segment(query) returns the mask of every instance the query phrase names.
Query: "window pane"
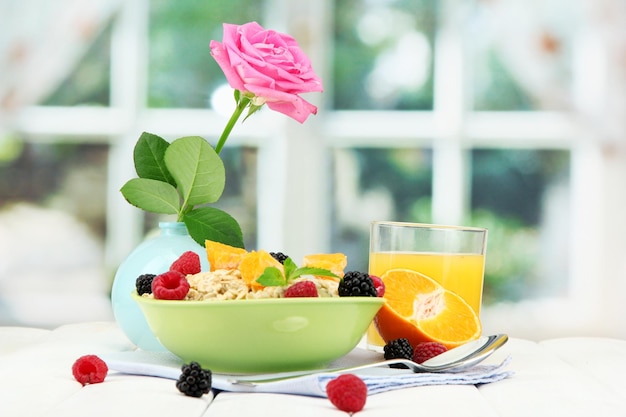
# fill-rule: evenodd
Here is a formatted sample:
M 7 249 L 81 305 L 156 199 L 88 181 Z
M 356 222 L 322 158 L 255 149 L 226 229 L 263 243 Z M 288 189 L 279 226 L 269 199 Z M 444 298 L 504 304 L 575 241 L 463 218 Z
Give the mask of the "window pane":
M 62 210 L 85 224 L 103 241 L 105 232 L 105 222 L 108 145 L 48 143 L 36 143 L 24 142 L 20 139 L 12 143 L 15 148 L 8 159 L 0 159 L 0 210 L 9 208 L 14 204 L 25 202 L 56 210 Z
M 106 220 L 107 175 L 109 146 L 97 144 L 75 144 L 33 143 L 19 137 L 11 154 L 0 152 L 0 246 L 3 258 L 0 264 L 0 325 L 53 328 L 66 323 L 87 320 L 112 320 L 108 295 L 110 275 L 104 265 L 104 244 Z M 62 141 L 66 138 L 50 136 L 51 140 Z
M 110 45 L 112 25 L 110 23 L 95 40 L 77 66 L 46 99 L 42 101 L 42 105 L 61 106 L 90 105 L 97 105 L 108 106 L 110 102 Z
M 432 150 L 412 149 L 380 149 L 360 148 L 347 150 L 335 150 L 334 155 L 335 174 L 334 179 L 334 213 L 331 251 L 346 253 L 349 262 L 348 269 L 366 271 L 368 267 L 369 223 L 374 220 L 392 220 L 414 222 L 431 222 L 432 166 Z
M 579 31 L 580 5 L 575 2 L 565 8 L 554 2 L 539 2 L 535 4 L 520 2 L 477 2 L 471 21 L 472 30 L 466 41 L 470 52 L 471 70 L 470 80 L 472 87 L 474 108 L 478 110 L 563 110 L 571 100 L 572 62 L 572 41 Z
M 257 247 L 257 176 L 257 148 L 226 147 L 220 153 L 226 169 L 226 186 L 223 194 L 219 200 L 214 206 L 227 212 L 237 220 L 242 228 L 245 247 L 250 248 Z
M 472 211 L 473 223 L 489 229 L 484 295 L 483 302 L 487 304 L 497 301 L 518 301 L 523 299 L 563 295 L 566 291 L 568 273 L 569 209 L 569 170 L 570 156 L 568 151 L 552 150 L 481 150 L 472 151 Z
M 535 105 L 532 99 L 513 76 L 503 61 L 503 58 L 497 50 L 491 49 L 485 51 L 482 55 L 475 56 L 475 63 L 474 79 L 472 84 L 474 96 L 474 110 L 506 111 L 525 110 L 531 110 Z
M 153 107 L 175 107 L 204 108 L 209 107 L 210 97 L 215 89 L 226 82 L 223 73 L 211 56 L 209 46 L 210 40 L 222 40 L 222 23 L 242 24 L 254 20 L 259 21 L 263 5 L 262 1 L 237 0 L 213 2 L 151 0 L 150 4 L 149 63 L 148 106 Z
M 335 0 L 335 28 L 333 74 L 334 78 L 333 105 L 335 109 L 432 109 L 433 96 L 432 57 L 432 50 L 436 21 L 436 2 L 431 0 L 403 1 L 373 0 Z

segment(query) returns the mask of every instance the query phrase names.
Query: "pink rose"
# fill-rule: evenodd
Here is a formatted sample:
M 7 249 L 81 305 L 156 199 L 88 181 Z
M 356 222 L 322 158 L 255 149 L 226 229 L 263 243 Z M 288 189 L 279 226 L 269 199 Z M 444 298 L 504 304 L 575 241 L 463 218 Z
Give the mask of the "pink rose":
M 224 24 L 223 43 L 212 40 L 210 46 L 212 55 L 223 71 L 230 86 L 245 94 L 249 92 L 254 95 L 253 104 L 259 106 L 265 103 L 273 110 L 280 112 L 302 123 L 307 119 L 308 115 L 317 113 L 317 107 L 298 96 L 302 93 L 323 91 L 322 82 L 314 72 L 309 59 L 300 48 L 295 39 L 288 35 L 265 29 L 254 21 L 243 25 Z

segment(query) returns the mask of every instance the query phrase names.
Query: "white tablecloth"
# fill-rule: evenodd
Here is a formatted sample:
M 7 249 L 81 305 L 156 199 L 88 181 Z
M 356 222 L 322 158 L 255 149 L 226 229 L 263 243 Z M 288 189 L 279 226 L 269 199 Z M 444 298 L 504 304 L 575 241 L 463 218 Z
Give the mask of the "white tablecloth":
M 54 330 L 11 327 L 0 327 L 0 417 L 143 416 L 210 417 L 236 416 L 307 417 L 341 416 L 346 414 L 336 409 L 327 399 L 283 394 L 251 394 L 223 392 L 198 399 L 184 396 L 177 391 L 172 380 L 152 377 L 134 376 L 110 372 L 104 383 L 82 386 L 72 376 L 71 365 L 81 355 L 132 350 L 133 346 L 114 323 L 89 323 L 63 326 Z M 570 338 L 547 340 L 539 343 L 513 338 L 487 361 L 495 363 L 510 355 L 513 359 L 509 366 L 516 374 L 504 380 L 480 386 L 464 385 L 429 386 L 403 389 L 369 396 L 365 408 L 357 416 L 377 416 L 386 417 L 395 415 L 508 417 L 519 416 L 568 416 L 626 417 L 626 341 L 600 338 Z

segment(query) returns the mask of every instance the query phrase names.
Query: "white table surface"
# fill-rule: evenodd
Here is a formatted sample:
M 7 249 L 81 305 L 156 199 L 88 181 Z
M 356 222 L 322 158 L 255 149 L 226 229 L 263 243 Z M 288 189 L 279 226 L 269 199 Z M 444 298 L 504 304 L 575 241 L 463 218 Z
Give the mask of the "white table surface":
M 207 395 L 199 399 L 184 396 L 177 391 L 172 380 L 153 377 L 135 376 L 110 372 L 103 383 L 83 386 L 74 379 L 71 372 L 72 363 L 81 355 L 125 351 L 134 348 L 115 323 L 97 322 L 62 326 L 54 330 L 0 326 L 0 417 L 144 416 L 209 417 L 238 416 L 295 416 L 302 417 L 346 416 L 324 398 L 277 394 L 220 393 L 215 396 Z M 508 368 L 516 374 L 504 380 L 480 386 L 466 385 L 432 386 L 402 389 L 369 396 L 365 407 L 357 416 L 478 416 L 482 417 L 545 416 L 587 416 L 601 417 L 626 416 L 626 340 L 599 338 L 570 338 L 547 340 L 539 343 L 513 338 L 487 361 L 496 363 L 511 354 L 512 360 Z

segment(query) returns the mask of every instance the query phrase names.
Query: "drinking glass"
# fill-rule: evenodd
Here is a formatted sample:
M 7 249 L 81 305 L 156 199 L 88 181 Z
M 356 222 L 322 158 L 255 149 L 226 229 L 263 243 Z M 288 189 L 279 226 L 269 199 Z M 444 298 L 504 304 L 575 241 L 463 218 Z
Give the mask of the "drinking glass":
M 479 316 L 481 306 L 487 238 L 487 229 L 471 227 L 383 221 L 376 221 L 371 224 L 370 237 L 369 274 L 381 277 L 390 269 L 400 268 L 413 270 L 428 276 L 441 284 L 444 288 L 455 293 L 464 299 Z M 367 346 L 378 351 L 385 343 L 372 323 L 368 329 L 367 338 Z

